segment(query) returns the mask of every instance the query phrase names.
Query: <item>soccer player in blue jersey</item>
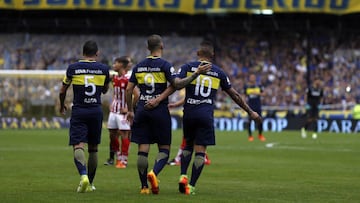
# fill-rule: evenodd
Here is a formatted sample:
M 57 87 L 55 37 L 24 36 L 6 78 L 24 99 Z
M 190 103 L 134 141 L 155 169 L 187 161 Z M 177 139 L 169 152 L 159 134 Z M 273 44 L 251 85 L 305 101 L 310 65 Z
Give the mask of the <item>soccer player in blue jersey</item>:
M 186 145 L 181 156 L 181 169 L 179 181 L 179 192 L 186 194 L 195 194 L 195 186 L 197 181 L 200 176 L 204 166 L 206 148 L 210 145 L 215 145 L 214 118 L 215 99 L 217 91 L 220 88 L 226 92 L 237 104 L 247 112 L 250 118 L 255 120 L 258 124 L 262 122 L 261 117 L 249 107 L 238 92 L 232 87 L 229 79 L 223 70 L 219 67 L 211 62 L 214 55 L 214 50 L 213 45 L 209 42 L 202 42 L 198 51 L 198 61 L 189 62 L 182 66 L 177 77 L 182 78 L 192 75 L 197 71 L 200 64 L 211 64 L 211 69 L 205 73 L 202 74 L 185 87 L 186 92 L 185 97 L 185 102 L 183 112 L 183 129 L 184 137 L 186 140 Z M 152 104 L 148 107 L 154 107 L 164 98 L 166 98 L 171 91 L 166 91 L 158 97 L 148 102 Z M 190 181 L 188 180 L 187 171 L 189 166 L 194 152 L 195 154 Z M 178 88 L 176 80 L 172 84 L 177 90 Z
M 248 83 L 244 87 L 244 92 L 247 98 L 247 102 L 251 109 L 252 109 L 256 112 L 261 116 L 262 109 L 261 104 L 261 97 L 263 93 L 263 87 L 257 84 L 256 79 L 256 75 L 254 74 L 250 74 Z M 248 141 L 252 142 L 254 139 L 251 128 L 252 119 L 250 117 L 248 120 Z M 258 131 L 258 139 L 262 141 L 264 141 L 267 139 L 263 136 L 262 132 L 263 130 L 262 123 L 258 123 L 257 125 Z
M 151 110 L 145 109 L 144 105 L 149 100 L 157 97 L 167 89 L 167 82 L 173 83 L 175 74 L 173 66 L 167 61 L 161 58 L 163 51 L 163 44 L 161 36 L 157 35 L 150 35 L 147 41 L 147 47 L 150 52 L 149 56 L 137 64 L 134 68 L 127 87 L 126 94 L 126 99 L 128 108 L 127 119 L 132 125 L 132 132 L 131 141 L 138 144 L 138 158 L 137 162 L 138 172 L 141 184 L 141 194 L 149 194 L 150 192 L 147 181 L 148 180 L 151 186 L 151 190 L 153 194 L 159 194 L 159 189 L 157 176 L 168 162 L 171 139 L 171 117 L 167 106 L 168 102 L 167 97 L 162 100 L 157 107 Z M 188 84 L 202 73 L 207 71 L 210 67 L 208 64 L 200 67 L 188 77 L 177 82 L 177 87 L 183 87 Z M 153 169 L 148 172 L 148 154 L 152 143 L 157 143 L 158 147 L 158 154 Z M 134 116 L 132 96 L 135 85 L 140 89 L 140 97 L 137 106 L 136 113 Z
M 101 104 L 101 93 L 105 94 L 108 90 L 109 78 L 109 67 L 96 61 L 96 59 L 99 53 L 97 44 L 93 41 L 87 41 L 83 47 L 83 59 L 75 63 L 69 65 L 66 71 L 66 75 L 64 78 L 62 87 L 59 94 L 60 104 L 60 113 L 65 114 L 67 109 L 64 102 L 68 88 L 72 83 L 73 89 L 73 104 L 71 114 L 69 137 L 69 145 L 73 145 L 74 155 L 74 159 L 75 165 L 80 175 L 80 183 L 76 191 L 81 193 L 95 190 L 93 182 L 96 172 L 98 159 L 97 154 L 98 148 L 98 144 L 100 144 L 102 127 L 103 115 Z M 89 154 L 87 163 L 86 165 L 85 150 L 85 144 L 88 143 L 88 152 Z

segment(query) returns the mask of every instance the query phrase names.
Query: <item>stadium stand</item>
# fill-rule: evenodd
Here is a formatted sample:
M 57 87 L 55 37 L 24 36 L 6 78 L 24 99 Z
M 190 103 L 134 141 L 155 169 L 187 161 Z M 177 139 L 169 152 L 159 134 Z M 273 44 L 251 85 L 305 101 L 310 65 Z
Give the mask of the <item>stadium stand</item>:
M 241 91 L 249 73 L 256 73 L 260 82 L 266 87 L 263 103 L 270 110 L 274 107 L 287 110 L 304 104 L 303 99 L 308 80 L 315 75 L 322 77 L 325 85 L 325 107 L 331 109 L 349 109 L 356 103 L 360 102 L 360 30 L 357 25 L 359 14 L 344 15 L 296 14 L 257 15 L 241 14 L 213 15 L 195 15 L 125 12 L 109 12 L 91 11 L 91 15 L 86 11 L 24 11 L 2 10 L 0 17 L 0 25 L 5 28 L 0 34 L 0 70 L 65 70 L 67 65 L 81 57 L 81 44 L 88 39 L 94 39 L 100 43 L 102 61 L 109 64 L 117 56 L 126 54 L 138 61 L 146 55 L 144 36 L 155 32 L 163 35 L 167 48 L 164 57 L 178 67 L 184 62 L 196 58 L 196 46 L 203 39 L 211 39 L 216 45 L 216 61 L 229 74 L 235 88 Z M 32 80 L 28 78 L 8 77 L 0 77 L 1 84 L 0 97 L 2 116 L 29 113 L 30 106 L 34 104 L 45 104 L 50 106 L 51 111 L 55 110 L 59 80 Z M 231 102 L 219 94 L 217 108 L 222 109 L 232 109 Z M 307 74 L 307 65 L 309 65 L 310 74 Z M 306 43 L 310 43 L 310 49 L 307 49 Z M 306 57 L 311 57 L 307 64 Z

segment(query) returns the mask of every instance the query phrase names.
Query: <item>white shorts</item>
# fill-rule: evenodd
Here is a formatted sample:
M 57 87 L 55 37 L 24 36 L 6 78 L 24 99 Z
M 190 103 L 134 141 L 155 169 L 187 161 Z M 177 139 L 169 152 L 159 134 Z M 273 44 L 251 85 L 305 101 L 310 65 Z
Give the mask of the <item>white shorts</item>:
M 126 119 L 124 114 L 119 114 L 111 112 L 110 112 L 108 120 L 107 128 L 110 129 L 128 130 L 130 130 L 130 125 L 128 121 Z

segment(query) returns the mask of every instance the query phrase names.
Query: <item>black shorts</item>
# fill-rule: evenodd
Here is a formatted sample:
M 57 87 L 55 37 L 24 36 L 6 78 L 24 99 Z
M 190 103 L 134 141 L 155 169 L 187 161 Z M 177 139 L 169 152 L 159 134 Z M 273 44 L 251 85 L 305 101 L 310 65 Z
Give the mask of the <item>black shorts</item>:
M 189 143 L 193 143 L 193 144 L 206 146 L 211 145 L 215 145 L 215 138 L 214 121 L 213 117 L 191 118 L 190 118 L 185 115 L 184 114 L 183 121 L 183 129 L 184 137 L 186 141 L 187 145 Z
M 317 105 L 311 105 L 309 109 L 307 111 L 307 117 L 312 118 L 318 118 L 319 116 L 319 109 Z
M 136 114 L 135 112 L 134 122 L 131 129 L 132 130 L 131 141 L 138 144 L 152 144 L 156 143 L 162 145 L 170 145 L 172 137 L 171 132 L 171 117 L 168 109 L 166 105 L 162 105 L 152 110 L 137 109 Z
M 103 114 L 102 110 L 100 106 L 95 106 L 93 107 L 73 107 L 70 121 L 69 138 L 69 145 L 75 145 L 81 142 L 92 144 L 100 144 L 103 118 Z

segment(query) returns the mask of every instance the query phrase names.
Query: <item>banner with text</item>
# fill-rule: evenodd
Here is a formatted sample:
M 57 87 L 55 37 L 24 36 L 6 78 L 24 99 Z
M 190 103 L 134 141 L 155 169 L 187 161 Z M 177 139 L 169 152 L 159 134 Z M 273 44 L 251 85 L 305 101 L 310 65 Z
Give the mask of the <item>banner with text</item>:
M 0 129 L 53 129 L 68 128 L 70 124 L 70 118 L 57 117 L 47 118 L 36 118 L 0 117 Z M 344 119 L 319 119 L 317 122 L 318 132 L 348 133 L 360 133 L 360 120 Z M 274 132 L 281 132 L 285 130 L 300 130 L 305 122 L 305 118 L 268 118 L 263 119 L 263 128 L 266 133 L 267 131 Z M 225 131 L 246 131 L 248 124 L 247 118 L 233 118 L 219 117 L 214 119 L 214 126 L 216 130 Z M 172 130 L 181 129 L 182 127 L 182 118 L 179 116 L 171 116 Z M 255 128 L 254 121 L 250 127 L 254 130 Z M 106 128 L 105 122 L 102 128 Z
M 82 9 L 99 10 L 135 11 L 156 12 L 167 12 L 193 14 L 238 12 L 245 13 L 261 13 L 261 11 L 282 12 L 306 12 L 325 13 L 340 14 L 355 13 L 360 11 L 360 0 L 0 0 L 0 9 L 33 10 L 49 9 L 60 10 Z

